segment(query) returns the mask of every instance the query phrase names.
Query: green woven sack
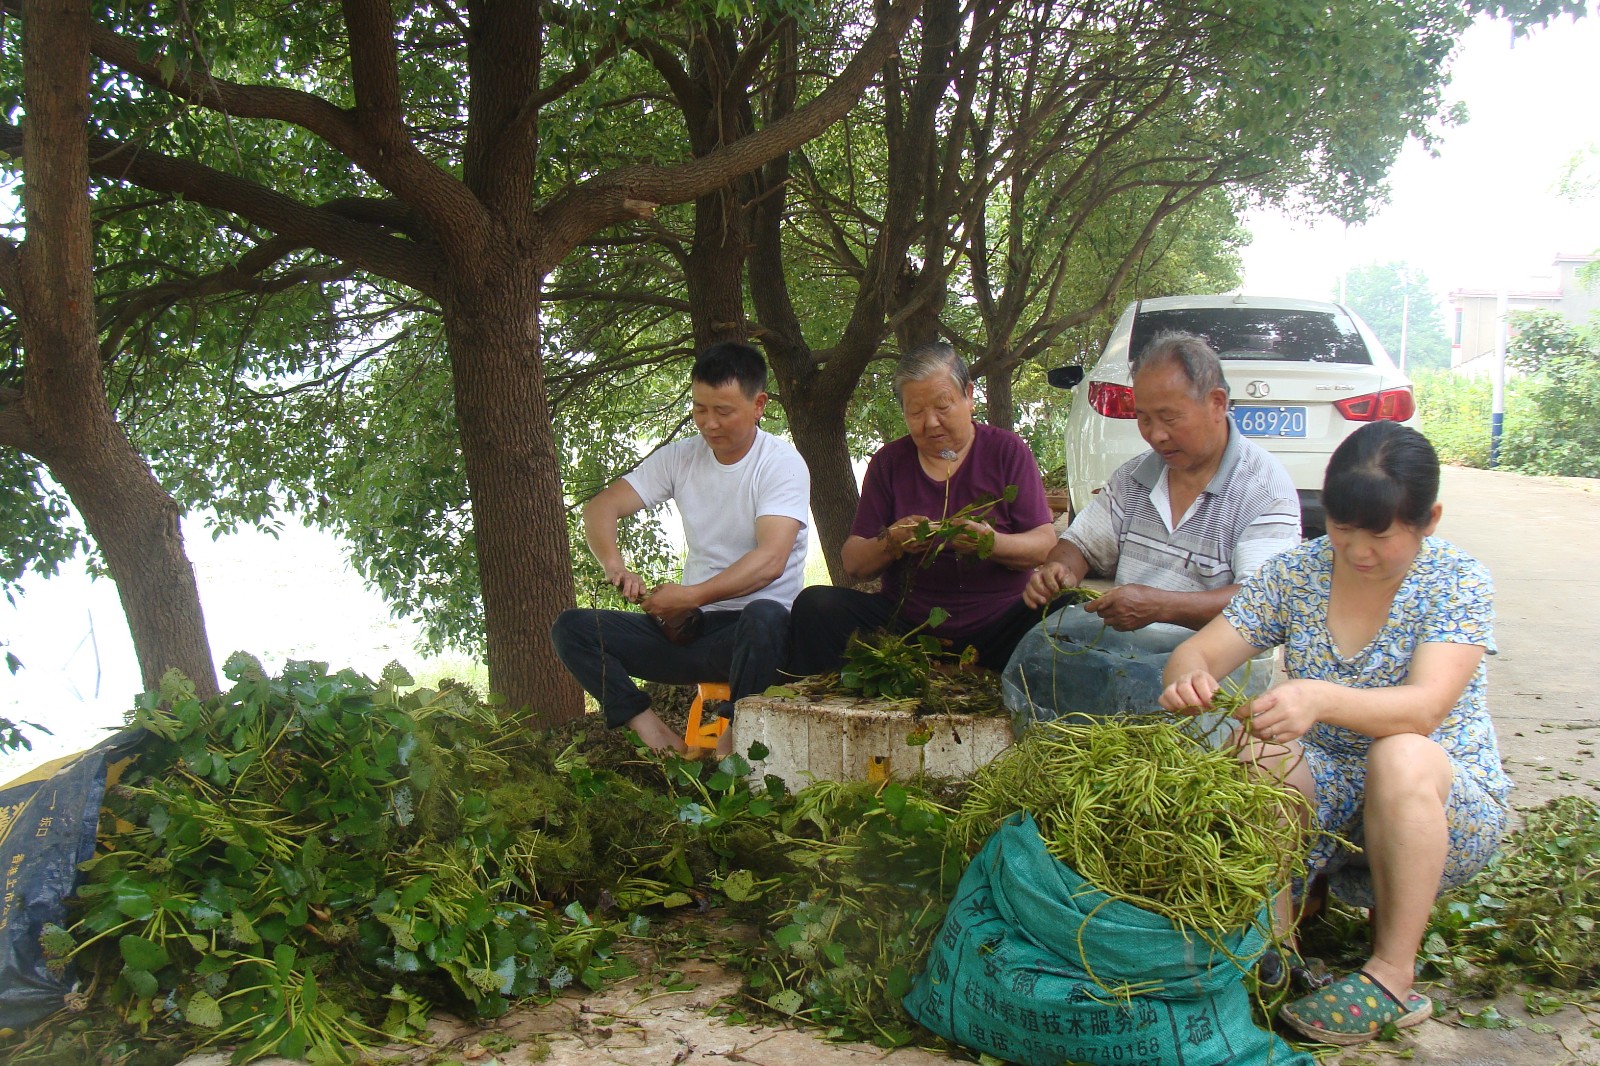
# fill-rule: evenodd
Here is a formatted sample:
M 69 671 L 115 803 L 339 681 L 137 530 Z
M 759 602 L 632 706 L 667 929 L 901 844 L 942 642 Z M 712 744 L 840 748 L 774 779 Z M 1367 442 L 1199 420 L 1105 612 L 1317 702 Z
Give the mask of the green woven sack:
M 970 864 L 952 900 L 926 966 L 903 1002 L 908 1013 L 926 1028 L 958 1044 L 1030 1066 L 1058 1066 L 1066 1062 L 1114 1066 L 1311 1066 L 1312 1059 L 1254 1024 L 1242 969 L 1265 946 L 1259 932 L 1246 930 L 1224 941 L 1227 954 L 1180 930 L 1163 917 L 1108 897 L 1047 852 L 1031 816 L 1017 814 L 1000 826 Z

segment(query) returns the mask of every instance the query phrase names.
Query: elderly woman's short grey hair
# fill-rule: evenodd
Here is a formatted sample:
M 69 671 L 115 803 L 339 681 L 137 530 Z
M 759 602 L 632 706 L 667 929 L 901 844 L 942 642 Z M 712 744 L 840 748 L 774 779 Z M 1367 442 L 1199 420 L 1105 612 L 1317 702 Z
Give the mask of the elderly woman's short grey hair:
M 892 378 L 892 384 L 896 400 L 903 406 L 903 387 L 908 382 L 925 380 L 941 373 L 948 373 L 960 391 L 964 394 L 973 382 L 967 365 L 950 344 L 939 340 L 918 346 L 899 359 Z
M 1193 334 L 1177 331 L 1166 331 L 1156 335 L 1141 352 L 1130 359 L 1130 373 L 1135 376 L 1144 368 L 1171 362 L 1179 366 L 1189 382 L 1191 395 L 1197 400 L 1205 398 L 1212 390 L 1220 388 L 1228 395 L 1229 388 L 1217 354 L 1204 339 Z

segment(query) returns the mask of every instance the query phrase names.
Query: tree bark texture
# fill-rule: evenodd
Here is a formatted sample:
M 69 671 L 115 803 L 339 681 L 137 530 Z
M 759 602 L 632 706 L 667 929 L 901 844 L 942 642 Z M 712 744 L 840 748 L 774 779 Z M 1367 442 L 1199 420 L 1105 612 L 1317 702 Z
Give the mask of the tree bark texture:
M 462 451 L 470 493 L 485 617 L 486 647 L 493 690 L 506 696 L 513 708 L 528 708 L 551 725 L 582 711 L 582 691 L 554 654 L 548 634 L 556 614 L 574 604 L 571 551 L 567 533 L 560 464 L 553 437 L 539 350 L 536 276 L 523 269 L 513 250 L 505 248 L 494 262 L 482 263 L 446 304 L 445 319 Z
M 1015 430 L 1015 415 L 1013 393 L 1013 376 L 1016 368 L 1010 364 L 995 369 L 985 376 L 986 420 L 990 425 L 1009 430 Z
M 25 384 L 17 404 L 21 415 L 6 422 L 16 431 L 2 441 L 40 459 L 70 496 L 103 555 L 125 611 L 145 687 L 153 690 L 170 667 L 185 673 L 201 697 L 216 694 L 217 682 L 194 574 L 183 547 L 177 503 L 160 486 L 113 416 L 104 391 L 95 318 L 87 136 L 90 18 L 88 0 L 27 0 L 23 8 L 23 46 L 26 119 L 24 141 L 26 239 L 16 257 L 15 292 L 7 293 L 17 313 L 24 344 Z
M 694 201 L 694 229 L 686 264 L 686 285 L 696 350 L 718 341 L 745 340 L 749 332 L 744 305 L 744 265 L 750 249 L 748 210 L 756 188 L 751 175 L 744 175 Z M 739 40 L 731 27 L 721 22 L 694 38 L 687 71 L 664 72 L 670 82 L 679 86 L 678 102 L 685 118 L 691 151 L 699 159 L 754 132 L 748 77 L 759 71 L 759 64 L 743 63 Z
M 791 438 L 810 468 L 812 488 L 811 507 L 817 535 L 831 579 L 836 585 L 845 581 L 841 557 L 842 547 L 854 521 L 859 495 L 846 436 L 841 430 L 848 407 L 848 394 L 844 398 L 811 396 L 797 384 L 785 384 L 786 394 L 800 398 L 787 406 Z

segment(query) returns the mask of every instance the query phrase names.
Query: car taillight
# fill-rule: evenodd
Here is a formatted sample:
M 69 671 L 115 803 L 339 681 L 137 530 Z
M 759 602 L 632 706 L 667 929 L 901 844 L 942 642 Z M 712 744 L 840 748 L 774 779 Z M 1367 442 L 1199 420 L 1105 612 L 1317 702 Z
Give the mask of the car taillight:
M 1413 393 L 1409 388 L 1385 390 L 1375 393 L 1338 400 L 1335 405 L 1346 420 L 1365 422 L 1385 420 L 1390 421 L 1405 421 L 1413 416 L 1416 408 Z
M 1088 398 L 1093 409 L 1106 417 L 1122 419 L 1134 419 L 1136 415 L 1133 390 L 1129 386 L 1105 382 L 1090 382 Z

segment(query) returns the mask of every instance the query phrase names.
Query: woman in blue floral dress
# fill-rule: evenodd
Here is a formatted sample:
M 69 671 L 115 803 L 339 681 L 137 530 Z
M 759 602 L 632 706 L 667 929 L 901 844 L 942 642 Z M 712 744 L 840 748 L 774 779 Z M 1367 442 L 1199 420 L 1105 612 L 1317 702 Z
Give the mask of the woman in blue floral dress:
M 1332 455 L 1323 486 L 1328 535 L 1277 555 L 1242 586 L 1223 614 L 1174 651 L 1165 672 L 1164 707 L 1193 714 L 1210 706 L 1222 677 L 1262 649 L 1282 645 L 1289 679 L 1240 709 L 1248 758 L 1308 798 L 1322 827 L 1362 846 L 1359 857 L 1323 837 L 1313 850 L 1305 876 L 1326 874 L 1336 894 L 1374 909 L 1372 955 L 1361 969 L 1284 1007 L 1281 1017 L 1295 1029 L 1318 1041 L 1349 1045 L 1373 1038 L 1385 1024 L 1413 1025 L 1431 1016 L 1431 1002 L 1412 990 L 1415 961 L 1436 895 L 1465 881 L 1487 864 L 1508 822 L 1508 789 L 1486 703 L 1485 655 L 1492 652 L 1492 583 L 1482 564 L 1432 534 L 1440 519 L 1438 459 L 1426 437 L 1395 422 L 1374 422 L 1351 434 Z M 1290 901 L 1286 892 L 1277 907 L 1280 926 L 1288 929 Z

